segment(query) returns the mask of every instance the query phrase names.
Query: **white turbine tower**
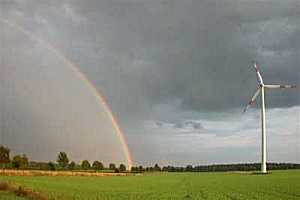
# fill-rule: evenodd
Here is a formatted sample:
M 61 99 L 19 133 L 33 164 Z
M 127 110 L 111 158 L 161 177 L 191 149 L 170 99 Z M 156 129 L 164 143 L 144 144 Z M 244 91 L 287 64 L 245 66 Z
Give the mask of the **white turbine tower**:
M 258 65 L 255 61 L 254 63 L 254 67 L 256 71 L 257 79 L 259 85 L 257 90 L 252 98 L 244 110 L 245 113 L 248 108 L 249 108 L 251 104 L 253 104 L 260 93 L 261 93 L 261 124 L 262 128 L 261 149 L 262 153 L 261 162 L 261 172 L 263 173 L 267 173 L 267 168 L 266 164 L 267 160 L 266 155 L 267 154 L 266 149 L 266 125 L 265 106 L 265 93 L 266 89 L 281 89 L 292 88 L 296 88 L 296 86 L 290 85 L 270 85 L 264 84 L 264 82 Z

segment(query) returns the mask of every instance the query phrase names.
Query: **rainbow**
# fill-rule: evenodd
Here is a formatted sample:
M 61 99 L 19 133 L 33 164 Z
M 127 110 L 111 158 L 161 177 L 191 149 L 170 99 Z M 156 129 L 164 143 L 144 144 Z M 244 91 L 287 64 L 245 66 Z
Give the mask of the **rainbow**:
M 124 133 L 121 128 L 119 124 L 117 119 L 113 113 L 106 99 L 102 93 L 89 81 L 85 74 L 81 71 L 79 66 L 71 60 L 60 51 L 48 42 L 38 37 L 31 32 L 21 27 L 20 25 L 13 23 L 6 19 L 0 18 L 0 22 L 22 33 L 34 41 L 38 42 L 39 43 L 45 48 L 53 53 L 65 63 L 67 64 L 67 65 L 76 75 L 90 90 L 99 103 L 102 104 L 107 115 L 110 119 L 116 131 L 118 137 L 122 145 L 124 153 L 126 157 L 127 161 L 127 165 L 130 170 L 133 164 L 132 157 L 128 147 L 128 144 L 125 137 Z

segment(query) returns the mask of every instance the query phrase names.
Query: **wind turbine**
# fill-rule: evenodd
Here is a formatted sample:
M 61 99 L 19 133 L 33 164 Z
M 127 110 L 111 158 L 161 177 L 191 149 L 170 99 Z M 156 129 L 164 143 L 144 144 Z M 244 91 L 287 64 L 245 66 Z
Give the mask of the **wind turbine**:
M 266 163 L 267 157 L 266 159 L 267 154 L 266 149 L 266 125 L 265 106 L 265 93 L 266 89 L 285 89 L 296 88 L 296 86 L 292 85 L 268 85 L 264 83 L 258 64 L 255 61 L 253 65 L 255 67 L 258 84 L 258 88 L 254 95 L 244 110 L 245 113 L 249 107 L 253 104 L 260 93 L 261 93 L 261 124 L 262 128 L 261 149 L 262 153 L 261 162 L 261 172 L 263 173 L 267 173 L 267 168 Z

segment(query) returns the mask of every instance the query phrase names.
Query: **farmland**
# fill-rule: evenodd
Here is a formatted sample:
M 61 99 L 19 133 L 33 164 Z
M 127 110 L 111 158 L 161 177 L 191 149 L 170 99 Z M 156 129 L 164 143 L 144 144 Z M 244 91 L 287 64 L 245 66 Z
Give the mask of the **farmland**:
M 20 197 L 16 197 L 15 195 L 8 192 L 0 192 L 0 199 L 3 200 L 1 199 L 6 200 L 27 200 L 24 198 Z
M 0 177 L 0 182 L 3 181 L 29 188 L 44 194 L 51 199 L 64 200 L 82 200 L 122 200 L 126 199 L 137 200 L 168 200 L 197 199 L 278 199 L 286 200 L 287 199 L 300 199 L 300 170 L 287 170 L 285 171 L 273 171 L 267 175 L 261 175 L 250 173 L 169 173 L 146 173 L 142 175 L 118 176 L 105 177 L 63 176 L 54 177 L 50 176 L 4 176 Z M 8 194 L 0 192 L 0 199 L 15 199 Z

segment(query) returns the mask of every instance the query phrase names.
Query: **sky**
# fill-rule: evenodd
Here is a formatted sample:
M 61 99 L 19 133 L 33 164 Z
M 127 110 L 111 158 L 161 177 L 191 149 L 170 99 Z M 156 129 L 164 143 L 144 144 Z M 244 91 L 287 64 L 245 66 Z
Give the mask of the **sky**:
M 241 112 L 257 88 L 255 72 L 251 65 L 254 60 L 258 62 L 266 83 L 300 85 L 300 2 L 296 0 L 252 0 L 186 0 L 55 0 L 49 1 L 27 0 L 0 0 L 0 18 L 13 22 L 54 46 L 80 67 L 80 69 L 87 77 L 106 97 L 113 112 L 117 117 L 123 129 L 136 164 L 153 165 L 157 163 L 164 165 L 172 164 L 176 165 L 249 162 L 260 162 L 260 119 L 259 100 L 246 114 Z M 40 44 L 0 22 L 1 96 L 1 140 L 17 152 L 26 152 L 34 159 L 55 159 L 56 152 L 64 149 L 72 154 L 75 160 L 86 158 L 120 162 L 124 159 L 113 129 L 105 117 L 97 114 L 102 111 L 90 94 L 66 67 L 64 63 Z M 299 89 L 267 91 L 268 160 L 276 162 L 300 162 L 300 98 Z

